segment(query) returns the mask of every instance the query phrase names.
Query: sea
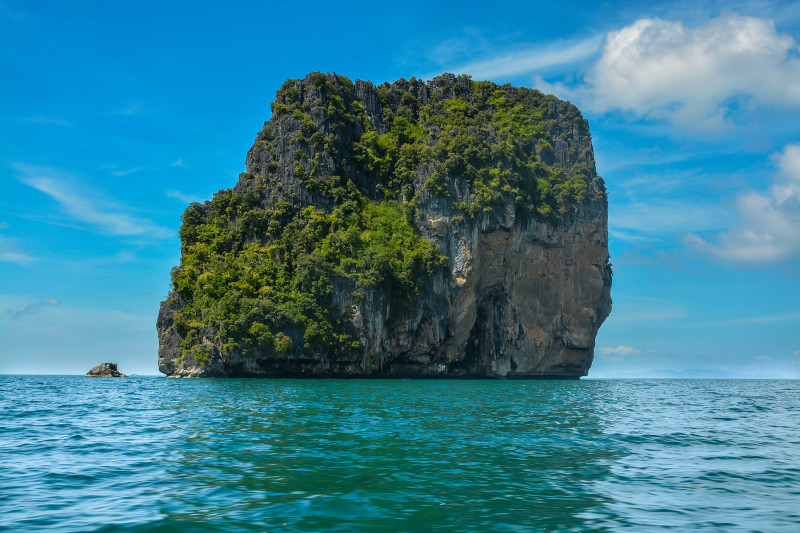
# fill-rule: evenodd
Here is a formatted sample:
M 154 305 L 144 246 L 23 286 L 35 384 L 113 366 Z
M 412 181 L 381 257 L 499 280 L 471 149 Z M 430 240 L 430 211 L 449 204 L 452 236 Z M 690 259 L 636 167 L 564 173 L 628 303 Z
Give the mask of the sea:
M 266 532 L 562 532 L 607 531 L 800 532 L 800 380 L 576 380 L 572 381 L 434 380 L 167 379 L 162 377 L 90 378 L 78 376 L 0 376 L 0 531 L 115 532 L 251 531 Z

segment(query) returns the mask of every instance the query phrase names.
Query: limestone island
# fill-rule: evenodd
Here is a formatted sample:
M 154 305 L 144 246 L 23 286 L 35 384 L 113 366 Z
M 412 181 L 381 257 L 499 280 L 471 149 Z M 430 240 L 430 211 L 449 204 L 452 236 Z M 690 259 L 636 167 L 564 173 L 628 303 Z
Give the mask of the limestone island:
M 104 363 L 94 367 L 88 372 L 84 375 L 87 377 L 128 377 L 128 376 L 119 372 L 116 363 Z
M 574 105 L 535 90 L 445 74 L 427 82 L 413 78 L 378 85 L 333 74 L 313 73 L 302 79 L 288 79 L 277 92 L 270 116 L 246 156 L 246 170 L 232 189 L 219 190 L 210 201 L 190 204 L 181 217 L 181 264 L 172 270 L 172 290 L 161 306 L 157 322 L 159 371 L 172 377 L 391 377 L 436 378 L 576 378 L 586 375 L 592 362 L 597 331 L 611 311 L 612 268 L 609 261 L 606 190 L 597 173 L 588 123 Z

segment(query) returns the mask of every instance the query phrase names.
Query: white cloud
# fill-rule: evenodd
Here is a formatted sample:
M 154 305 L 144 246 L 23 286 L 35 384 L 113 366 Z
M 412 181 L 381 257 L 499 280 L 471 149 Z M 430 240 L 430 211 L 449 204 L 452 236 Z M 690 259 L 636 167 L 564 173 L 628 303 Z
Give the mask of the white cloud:
M 760 354 L 760 355 L 755 356 L 755 359 L 761 361 L 766 361 L 764 362 L 772 361 L 772 357 L 768 355 L 764 354 Z
M 538 82 L 545 89 L 577 99 L 589 108 L 599 112 L 618 110 L 642 117 L 662 119 L 693 129 L 718 129 L 728 124 L 730 113 L 740 106 L 756 106 L 795 107 L 800 104 L 800 61 L 797 44 L 792 36 L 778 33 L 772 20 L 738 15 L 732 12 L 727 12 L 697 28 L 686 28 L 681 21 L 668 21 L 655 18 L 641 19 L 626 27 L 608 33 L 601 57 L 585 77 L 585 84 L 575 89 Z
M 188 166 L 184 163 L 182 158 L 179 158 L 178 160 L 172 163 L 167 167 L 169 168 L 184 167 Z
M 740 224 L 731 230 L 707 239 L 695 234 L 688 234 L 683 241 L 691 248 L 720 260 L 747 266 L 756 266 L 783 261 L 800 254 L 800 143 L 787 145 L 782 152 L 774 155 L 773 159 L 777 164 L 779 172 L 767 193 L 748 192 L 739 196 L 736 205 L 736 209 L 740 218 Z
M 9 227 L 8 223 L 6 222 L 0 222 L 0 229 L 8 229 Z
M 615 347 L 602 347 L 598 348 L 598 352 L 603 355 L 613 355 L 626 356 L 641 353 L 641 350 L 631 346 L 622 345 Z
M 596 350 L 603 358 L 604 361 L 610 363 L 622 363 L 626 361 L 626 357 L 633 355 L 640 354 L 641 350 L 631 346 L 620 345 L 615 347 L 600 347 Z
M 70 176 L 55 169 L 30 165 L 14 164 L 15 168 L 20 172 L 23 183 L 47 195 L 57 202 L 62 210 L 73 219 L 91 225 L 97 232 L 113 235 L 125 236 L 144 235 L 162 238 L 171 236 L 172 232 L 168 229 L 160 226 L 147 219 L 134 217 L 123 211 L 122 207 L 107 199 L 99 199 L 93 191 L 84 186 L 80 187 L 80 191 L 70 183 Z

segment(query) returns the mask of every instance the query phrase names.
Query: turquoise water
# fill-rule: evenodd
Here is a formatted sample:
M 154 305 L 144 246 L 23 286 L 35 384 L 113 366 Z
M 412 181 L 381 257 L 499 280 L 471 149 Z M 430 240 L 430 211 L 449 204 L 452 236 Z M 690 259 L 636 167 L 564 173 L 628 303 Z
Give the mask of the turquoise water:
M 800 532 L 800 381 L 624 380 L 544 381 L 257 380 L 175 380 L 153 377 L 118 379 L 63 376 L 0 376 L 0 531 L 288 531 L 396 532 L 405 531 L 739 531 Z

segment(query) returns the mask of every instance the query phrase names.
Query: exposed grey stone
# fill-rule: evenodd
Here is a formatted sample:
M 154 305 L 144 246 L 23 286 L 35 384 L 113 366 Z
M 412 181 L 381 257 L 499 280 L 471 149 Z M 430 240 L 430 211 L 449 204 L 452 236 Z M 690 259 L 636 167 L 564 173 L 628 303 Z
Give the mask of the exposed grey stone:
M 423 186 L 433 169 L 420 165 L 414 188 L 419 197 L 419 228 L 450 260 L 449 270 L 426 280 L 411 304 L 397 306 L 383 290 L 366 291 L 362 298 L 353 299 L 354 284 L 347 280 L 334 280 L 334 310 L 349 319 L 363 347 L 358 357 L 335 361 L 326 354 L 311 354 L 301 358 L 258 360 L 233 355 L 222 356 L 216 330 L 208 327 L 203 333 L 204 356 L 202 365 L 190 355 L 181 356 L 180 340 L 173 318 L 185 303 L 174 292 L 162 303 L 157 324 L 159 339 L 159 371 L 174 377 L 233 376 L 296 376 L 570 378 L 586 376 L 593 359 L 596 332 L 611 310 L 607 220 L 607 201 L 601 193 L 558 221 L 536 216 L 519 217 L 512 203 L 469 219 L 453 205 L 472 201 L 470 188 L 456 177 L 449 177 L 450 197 L 437 197 Z M 302 124 L 289 115 L 265 122 L 264 131 L 278 140 L 276 151 L 257 141 L 246 155 L 247 171 L 253 174 L 277 162 L 276 189 L 297 206 L 330 207 L 330 200 L 300 185 L 295 176 L 295 152 L 303 149 L 312 161 L 316 155 L 315 148 L 291 142 Z M 549 103 L 551 148 L 541 155 L 542 162 L 569 170 L 577 163 L 587 166 L 594 191 L 604 191 L 604 184 L 596 172 L 588 121 L 574 118 L 576 110 L 569 103 L 553 99 Z M 377 185 L 354 165 L 351 154 L 343 150 L 345 160 L 335 161 L 325 151 L 316 159 L 320 175 L 337 173 L 337 164 L 364 193 L 372 193 Z M 357 79 L 353 91 L 378 133 L 388 131 L 376 86 Z M 453 91 L 455 86 L 469 83 L 467 79 L 446 74 L 426 84 L 402 80 L 381 87 L 403 86 L 424 102 L 436 91 Z M 295 81 L 295 88 L 306 103 L 321 97 L 308 79 Z M 330 119 L 312 109 L 311 114 L 321 132 L 330 132 Z M 251 187 L 252 175 L 244 173 L 233 190 L 241 193 Z M 361 132 L 338 132 L 342 148 L 352 142 Z M 275 197 L 265 199 L 264 207 L 271 208 Z M 519 90 L 506 84 L 504 91 Z
M 126 375 L 119 372 L 116 363 L 103 363 L 94 367 L 90 371 L 85 374 L 85 376 L 90 377 L 127 377 Z

